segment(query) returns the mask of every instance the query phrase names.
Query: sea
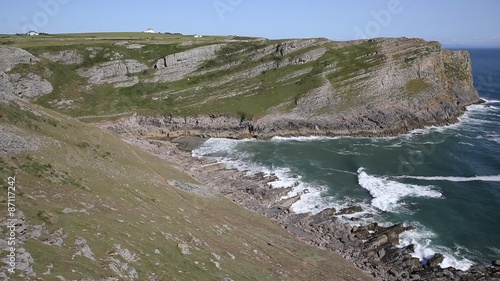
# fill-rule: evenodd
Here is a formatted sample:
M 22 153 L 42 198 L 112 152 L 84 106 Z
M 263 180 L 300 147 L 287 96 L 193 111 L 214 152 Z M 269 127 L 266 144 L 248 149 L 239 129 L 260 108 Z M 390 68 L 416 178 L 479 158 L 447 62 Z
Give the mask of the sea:
M 232 168 L 251 174 L 259 172 L 276 175 L 278 179 L 270 184 L 274 187 L 294 187 L 286 197 L 302 194 L 301 199 L 291 207 L 293 211 L 318 213 L 326 208 L 333 207 L 338 209 L 352 205 L 361 205 L 366 212 L 352 215 L 363 219 L 359 221 L 343 218 L 352 223 L 367 223 L 373 221 L 386 225 L 403 222 L 416 228 L 401 234 L 400 247 L 412 244 L 416 245 L 414 255 L 424 262 L 438 252 L 446 256 L 441 266 L 466 270 L 476 263 L 487 263 L 500 258 L 500 49 L 469 49 L 473 65 L 474 84 L 485 103 L 468 107 L 466 113 L 453 125 L 420 129 L 395 137 L 356 138 L 352 137 L 302 137 L 288 138 L 276 137 L 270 140 L 250 140 L 210 139 L 192 152 L 193 157 L 212 157 Z M 367 213 L 377 214 L 372 218 L 363 218 Z

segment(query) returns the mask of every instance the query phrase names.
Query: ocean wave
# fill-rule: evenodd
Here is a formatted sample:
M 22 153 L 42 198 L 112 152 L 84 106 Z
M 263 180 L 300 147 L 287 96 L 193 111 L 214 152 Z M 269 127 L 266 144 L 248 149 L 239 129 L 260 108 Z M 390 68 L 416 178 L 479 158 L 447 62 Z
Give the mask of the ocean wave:
M 483 98 L 482 98 L 485 102 L 486 104 L 499 103 L 500 103 L 500 100 L 489 99 Z
M 307 183 L 303 181 L 301 176 L 294 173 L 288 168 L 284 167 L 277 167 L 269 168 L 254 162 L 248 160 L 250 155 L 246 153 L 237 150 L 237 145 L 243 142 L 256 141 L 251 139 L 245 140 L 237 140 L 213 138 L 208 140 L 201 146 L 191 152 L 193 157 L 210 157 L 221 163 L 225 164 L 226 168 L 245 172 L 247 176 L 251 176 L 257 173 L 262 173 L 266 176 L 274 175 L 277 179 L 267 183 L 273 188 L 285 188 L 292 187 L 292 190 L 280 199 L 290 198 L 297 195 L 301 195 L 300 200 L 295 203 L 291 206 L 291 210 L 297 213 L 306 213 L 310 212 L 314 214 L 318 213 L 327 208 L 332 208 L 340 209 L 348 206 L 349 202 L 340 203 L 332 197 L 322 196 L 327 188 L 323 186 Z
M 287 168 L 281 168 L 271 171 L 277 178 L 277 180 L 267 183 L 274 188 L 281 188 L 292 187 L 292 190 L 282 197 L 281 200 L 300 195 L 300 199 L 291 206 L 291 211 L 298 213 L 309 213 L 316 214 L 328 208 L 334 208 L 338 210 L 348 206 L 353 202 L 341 202 L 330 196 L 324 196 L 324 194 L 328 189 L 328 187 L 317 184 L 308 183 L 303 181 L 301 176 L 294 174 Z M 266 169 L 261 170 L 266 172 Z
M 498 134 L 488 134 L 487 137 L 487 139 L 493 142 L 499 143 L 500 145 L 500 135 Z
M 490 247 L 489 249 L 494 252 L 495 256 L 500 256 L 500 249 L 495 247 Z
M 438 198 L 443 197 L 441 193 L 433 189 L 432 186 L 423 186 L 406 184 L 390 180 L 385 177 L 378 177 L 367 174 L 363 168 L 358 168 L 358 184 L 365 189 L 369 191 L 373 198 L 371 204 L 375 207 L 383 211 L 394 212 L 399 208 L 402 207 L 401 199 L 408 197 L 419 197 Z
M 197 158 L 205 156 L 216 156 L 222 153 L 227 153 L 227 151 L 234 150 L 238 144 L 245 142 L 257 141 L 253 139 L 247 139 L 239 140 L 220 138 L 211 138 L 206 141 L 200 146 L 192 151 L 192 157 L 197 157 Z
M 321 148 L 321 150 L 330 152 L 331 153 L 341 155 L 356 155 L 360 156 L 364 155 L 368 155 L 369 154 L 364 154 L 359 152 L 353 151 L 355 150 L 343 149 L 339 149 L 337 150 L 333 149 Z
M 404 179 L 402 178 L 408 179 L 412 179 L 430 181 L 441 181 L 462 182 L 482 181 L 491 182 L 500 182 L 500 175 L 494 175 L 490 176 L 483 176 L 465 177 L 443 176 L 399 176 L 394 178 Z
M 399 247 L 405 247 L 411 244 L 415 245 L 415 250 L 412 256 L 418 258 L 423 264 L 437 253 L 443 254 L 444 258 L 443 262 L 439 265 L 443 268 L 451 267 L 462 270 L 467 270 L 475 263 L 467 259 L 462 256 L 464 251 L 468 252 L 464 247 L 458 246 L 456 252 L 446 247 L 434 245 L 433 240 L 437 235 L 417 222 L 412 222 L 411 225 L 415 226 L 415 230 L 405 231 L 400 236 L 400 243 Z
M 271 141 L 276 142 L 285 142 L 289 141 L 306 142 L 316 141 L 327 140 L 331 140 L 341 138 L 339 137 L 335 137 L 315 136 L 310 136 L 290 137 L 284 137 L 276 136 L 272 138 Z
M 458 144 L 469 146 L 474 147 L 474 144 L 466 142 L 458 142 Z

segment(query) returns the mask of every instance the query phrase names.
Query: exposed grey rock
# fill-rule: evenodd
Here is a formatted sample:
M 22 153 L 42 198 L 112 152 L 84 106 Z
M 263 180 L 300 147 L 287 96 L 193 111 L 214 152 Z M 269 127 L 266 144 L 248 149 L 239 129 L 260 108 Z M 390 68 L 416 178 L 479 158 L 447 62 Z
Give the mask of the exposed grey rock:
M 39 60 L 35 56 L 28 52 L 22 49 L 15 47 L 8 47 L 0 46 L 0 72 L 8 72 L 13 69 L 16 65 L 21 63 L 30 64 L 36 63 Z
M 128 49 L 132 49 L 132 50 L 136 49 L 140 49 L 140 48 L 144 47 L 144 45 L 133 43 L 127 41 L 123 41 L 115 44 L 115 45 L 122 46 L 126 47 Z
M 52 246 L 55 246 L 62 247 L 64 240 L 67 236 L 67 234 L 64 234 L 63 229 L 61 228 L 51 233 L 48 237 L 44 242 L 44 244 Z
M 430 268 L 437 267 L 438 267 L 440 263 L 442 263 L 444 259 L 444 256 L 442 254 L 438 253 L 437 253 L 427 262 L 427 266 L 432 267 Z
M 76 237 L 74 243 L 78 246 L 78 250 L 76 251 L 75 256 L 83 256 L 91 260 L 95 260 L 94 254 L 87 243 L 87 242 L 84 238 L 80 237 Z
M 116 87 L 129 87 L 138 83 L 139 79 L 135 76 L 130 76 L 130 74 L 138 73 L 147 69 L 147 66 L 135 60 L 129 59 L 124 60 L 119 60 L 102 63 L 93 67 L 86 69 L 79 69 L 78 74 L 83 77 L 89 78 L 89 82 L 91 85 L 112 84 Z
M 66 50 L 67 51 L 62 51 L 55 53 L 45 53 L 41 55 L 43 57 L 53 62 L 56 62 L 68 65 L 73 64 L 79 64 L 83 62 L 83 56 L 77 52 L 76 51 L 72 51 Z
M 189 74 L 197 70 L 198 66 L 204 61 L 216 58 L 216 51 L 220 50 L 225 44 L 214 44 L 206 46 L 194 48 L 189 50 L 169 55 L 159 60 L 154 64 L 153 68 L 157 70 L 154 77 L 145 81 L 148 82 L 168 82 L 180 80 L 184 78 Z
M 102 52 L 103 48 L 101 47 L 87 47 L 85 50 L 89 52 L 89 57 L 92 59 L 94 59 L 101 50 Z
M 180 249 L 181 253 L 185 255 L 189 255 L 191 253 L 188 245 L 183 243 L 179 243 L 181 244 L 178 244 L 178 248 Z
M 304 75 L 312 71 L 313 68 L 312 67 L 308 67 L 308 68 L 303 69 L 293 72 L 282 77 L 277 80 L 277 82 L 282 82 L 296 78 Z
M 168 181 L 168 184 L 174 187 L 184 191 L 196 194 L 200 196 L 204 196 L 205 197 L 209 196 L 213 196 L 213 193 L 208 190 L 204 187 L 199 185 L 188 183 L 171 180 L 172 181 Z
M 12 90 L 13 94 L 21 98 L 35 98 L 42 95 L 49 94 L 53 91 L 52 85 L 46 80 L 35 74 L 29 74 L 25 76 L 18 74 L 10 74 L 10 80 L 13 86 Z
M 23 63 L 35 64 L 38 60 L 37 58 L 28 52 L 22 49 L 13 47 L 0 47 L 0 102 L 8 102 L 13 100 L 17 97 L 28 98 L 32 98 L 51 93 L 53 90 L 52 86 L 49 82 L 37 75 L 33 74 L 29 74 L 24 76 L 14 73 L 10 75 L 6 73 L 10 71 L 18 64 Z
M 467 52 L 445 50 L 437 43 L 414 39 L 384 39 L 377 41 L 384 61 L 377 67 L 360 70 L 354 78 L 334 85 L 325 79 L 324 84 L 295 101 L 295 107 L 291 112 L 285 113 L 281 110 L 248 120 L 241 116 L 229 116 L 219 115 L 182 118 L 170 117 L 133 117 L 138 123 L 130 127 L 132 120 L 123 120 L 122 124 L 132 131 L 137 130 L 148 135 L 167 136 L 171 137 L 184 136 L 243 138 L 247 137 L 268 138 L 276 136 L 323 135 L 333 136 L 342 135 L 395 135 L 426 126 L 454 123 L 465 110 L 465 106 L 479 102 L 479 97 L 472 84 L 471 65 L 470 58 Z M 215 87 L 240 79 L 248 79 L 266 71 L 287 63 L 285 58 L 285 62 L 265 62 L 252 68 L 209 82 L 208 86 Z M 417 80 L 429 87 L 417 93 L 406 93 L 406 83 Z M 398 56 L 403 48 L 406 57 L 413 53 L 423 53 L 409 63 L 399 61 Z M 356 100 L 348 101 L 346 91 L 361 89 L 356 95 Z M 223 93 L 219 98 L 228 97 L 239 93 Z M 291 104 L 287 102 L 281 107 L 287 107 Z M 288 47 L 282 47 L 285 55 Z M 330 71 L 337 71 L 334 66 Z
M 27 232 L 27 237 L 35 239 L 37 239 L 41 237 L 43 232 L 43 225 L 35 225 L 31 227 L 30 228 L 28 234 Z
M 345 208 L 340 210 L 337 214 L 338 215 L 351 214 L 359 212 L 362 212 L 363 210 L 360 206 L 356 206 L 357 205 L 348 207 Z
M 0 71 L 0 101 L 1 103 L 5 103 L 13 101 L 16 97 L 14 93 L 14 87 L 11 82 L 10 80 L 10 76 L 4 72 Z
M 136 254 L 131 252 L 127 249 L 123 249 L 120 245 L 114 245 L 113 249 L 105 260 L 109 261 L 109 268 L 115 273 L 123 280 L 135 280 L 139 278 L 139 276 L 135 268 L 129 264 L 138 261 L 139 259 Z
M 88 211 L 84 209 L 80 210 L 77 210 L 70 208 L 65 208 L 62 212 L 66 214 L 77 213 L 85 213 Z
M 14 153 L 18 153 L 24 151 L 34 151 L 38 150 L 41 144 L 41 140 L 35 137 L 34 137 L 18 128 L 8 126 L 0 125 L 0 155 L 4 155 Z
M 316 39 L 308 39 L 306 40 L 291 40 L 280 43 L 275 47 L 275 53 L 284 56 L 291 53 L 298 51 L 315 44 L 322 43 Z
M 34 261 L 34 260 L 30 253 L 25 249 L 21 247 L 17 249 L 17 254 L 16 258 L 17 262 L 16 267 L 16 271 L 22 272 L 22 273 L 32 277 L 37 275 L 36 274 L 33 269 Z
M 62 100 L 57 100 L 51 101 L 48 103 L 54 106 L 59 109 L 68 109 L 75 108 L 74 101 L 75 100 L 65 99 L 60 99 Z

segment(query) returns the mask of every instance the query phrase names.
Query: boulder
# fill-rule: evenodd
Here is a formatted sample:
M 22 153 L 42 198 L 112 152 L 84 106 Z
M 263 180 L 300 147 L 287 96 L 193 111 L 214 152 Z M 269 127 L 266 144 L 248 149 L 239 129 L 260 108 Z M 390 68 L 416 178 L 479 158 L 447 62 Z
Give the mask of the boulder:
M 349 206 L 349 207 L 342 209 L 336 214 L 339 215 L 352 214 L 354 213 L 361 212 L 363 211 L 362 207 L 358 206 Z
M 430 259 L 429 259 L 426 265 L 428 267 L 433 268 L 437 267 L 443 262 L 444 258 L 444 257 L 441 253 L 437 253 Z

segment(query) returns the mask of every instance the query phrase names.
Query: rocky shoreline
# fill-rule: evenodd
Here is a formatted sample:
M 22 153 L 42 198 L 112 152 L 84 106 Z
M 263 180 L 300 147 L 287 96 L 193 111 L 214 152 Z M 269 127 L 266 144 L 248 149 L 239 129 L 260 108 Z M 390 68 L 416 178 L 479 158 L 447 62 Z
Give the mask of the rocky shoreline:
M 186 138 L 170 139 L 150 139 L 140 136 L 125 133 L 121 136 L 129 142 L 139 146 L 153 154 L 176 164 L 209 189 L 222 194 L 236 203 L 265 216 L 278 223 L 301 240 L 317 247 L 337 252 L 345 258 L 351 261 L 378 280 L 500 280 L 500 261 L 493 261 L 492 265 L 476 264 L 467 271 L 463 271 L 452 268 L 443 269 L 439 265 L 445 257 L 439 253 L 427 261 L 422 262 L 412 256 L 415 246 L 398 247 L 400 233 L 414 228 L 401 223 L 390 226 L 382 226 L 375 222 L 364 225 L 355 225 L 357 218 L 348 216 L 363 211 L 361 207 L 355 205 L 339 210 L 328 208 L 317 214 L 298 214 L 291 211 L 290 207 L 300 199 L 300 195 L 282 200 L 280 199 L 293 188 L 272 188 L 268 183 L 276 179 L 273 175 L 269 176 L 260 173 L 249 176 L 240 171 L 228 169 L 221 163 L 209 158 L 191 158 L 191 150 L 203 143 L 203 139 L 190 137 Z M 369 213 L 364 216 L 375 216 Z

